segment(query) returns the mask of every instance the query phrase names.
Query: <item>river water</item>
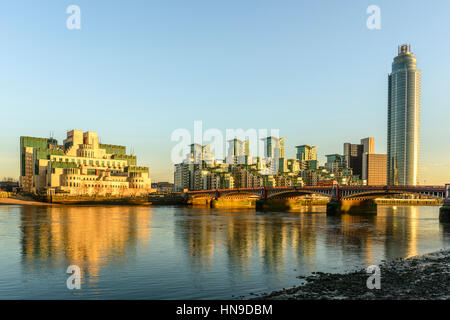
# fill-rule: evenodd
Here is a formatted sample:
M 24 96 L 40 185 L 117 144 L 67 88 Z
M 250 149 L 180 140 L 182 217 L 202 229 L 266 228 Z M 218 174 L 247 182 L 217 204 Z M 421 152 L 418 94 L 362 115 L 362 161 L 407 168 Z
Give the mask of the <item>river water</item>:
M 327 217 L 324 207 L 305 208 L 302 212 L 276 213 L 262 213 L 251 210 L 233 210 L 183 207 L 69 206 L 42 207 L 12 206 L 0 206 L 0 299 L 236 299 L 300 284 L 299 275 L 308 275 L 313 271 L 342 272 L 379 263 L 380 261 L 417 255 L 448 247 L 450 243 L 450 226 L 438 222 L 439 207 L 397 206 L 379 206 L 377 215 L 344 215 L 340 217 Z M 81 290 L 69 290 L 66 283 L 69 276 L 66 269 L 71 265 L 79 266 L 81 273 Z

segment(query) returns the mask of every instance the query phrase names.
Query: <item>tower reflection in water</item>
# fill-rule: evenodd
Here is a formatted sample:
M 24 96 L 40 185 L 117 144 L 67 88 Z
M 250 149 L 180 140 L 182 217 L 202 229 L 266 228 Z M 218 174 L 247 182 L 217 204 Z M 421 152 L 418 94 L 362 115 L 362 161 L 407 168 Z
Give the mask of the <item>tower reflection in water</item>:
M 303 272 L 344 270 L 348 266 L 376 264 L 385 259 L 395 259 L 401 257 L 409 257 L 442 247 L 441 242 L 449 242 L 449 236 L 438 236 L 446 231 L 437 222 L 436 207 L 398 206 L 379 206 L 377 214 L 343 215 L 336 217 L 328 217 L 324 214 L 306 213 L 263 213 L 235 211 L 216 211 L 213 217 L 209 209 L 198 209 L 194 212 L 190 209 L 184 209 L 184 219 L 176 220 L 176 232 L 179 236 L 180 245 L 184 245 L 191 266 L 198 271 L 210 271 L 219 258 L 230 267 L 236 275 L 254 268 L 259 264 L 269 273 L 281 273 L 286 266 L 302 268 Z

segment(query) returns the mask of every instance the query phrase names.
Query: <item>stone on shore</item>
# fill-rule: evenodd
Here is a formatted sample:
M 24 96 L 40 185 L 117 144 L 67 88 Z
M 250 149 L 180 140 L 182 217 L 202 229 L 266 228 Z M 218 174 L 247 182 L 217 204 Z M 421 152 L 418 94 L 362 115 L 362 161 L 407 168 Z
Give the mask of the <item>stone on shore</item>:
M 381 272 L 381 289 L 368 289 L 366 284 L 369 276 L 365 269 L 343 274 L 316 273 L 310 276 L 301 278 L 306 279 L 306 284 L 292 288 L 273 292 L 268 295 L 257 297 L 264 300 L 275 299 L 279 300 L 296 299 L 300 300 L 307 299 L 322 299 L 371 300 L 392 300 L 415 299 L 425 300 L 450 299 L 450 250 L 442 250 L 432 253 L 406 259 L 400 259 L 389 262 L 385 262 L 379 265 Z

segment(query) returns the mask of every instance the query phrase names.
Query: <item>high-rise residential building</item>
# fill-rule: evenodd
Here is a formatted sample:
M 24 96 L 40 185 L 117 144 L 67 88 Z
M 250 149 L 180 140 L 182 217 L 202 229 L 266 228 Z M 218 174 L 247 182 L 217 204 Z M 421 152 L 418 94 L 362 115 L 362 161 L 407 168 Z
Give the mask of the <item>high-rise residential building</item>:
M 325 165 L 325 168 L 331 172 L 337 172 L 347 168 L 347 164 L 344 155 L 334 154 L 330 154 L 332 155 L 326 155 L 327 161 Z
M 228 141 L 228 155 L 231 156 L 243 156 L 245 153 L 245 147 L 244 142 L 236 138 L 233 139 Z
M 387 147 L 388 151 L 387 156 L 387 183 L 390 185 L 417 185 L 419 177 L 419 155 L 420 139 L 421 71 L 416 67 L 417 62 L 415 56 L 411 52 L 410 45 L 404 45 L 399 46 L 398 53 L 392 64 L 392 72 L 388 77 L 388 124 Z
M 301 145 L 300 146 L 296 146 L 297 152 L 296 157 L 300 162 L 301 171 L 302 170 L 313 169 L 317 169 L 319 166 L 317 159 L 317 146 Z
M 214 160 L 214 154 L 211 150 L 211 146 L 209 145 L 205 145 L 203 146 L 199 144 L 195 143 L 194 143 L 190 145 L 190 154 L 187 155 L 187 162 L 192 163 L 198 164 L 202 164 L 203 162 L 212 163 Z
M 280 138 L 272 136 L 267 137 L 261 140 L 265 141 L 264 146 L 264 156 L 268 158 L 284 158 L 285 156 L 285 151 L 284 144 L 285 138 Z
M 317 160 L 317 146 L 301 145 L 300 146 L 296 146 L 297 151 L 297 155 L 296 155 L 298 160 L 302 161 Z
M 226 163 L 231 164 L 251 164 L 251 159 L 249 156 L 248 150 L 249 148 L 248 143 L 249 145 L 248 140 L 244 142 L 244 141 L 243 141 L 236 138 L 233 139 L 228 141 L 228 148 L 226 160 Z
M 55 139 L 51 138 L 21 137 L 20 142 L 21 163 L 20 182 L 21 186 L 25 191 L 34 192 L 46 191 L 52 193 L 62 193 L 75 196 L 84 195 L 121 195 L 125 196 L 132 195 L 142 195 L 151 191 L 151 181 L 149 175 L 149 167 L 138 167 L 136 156 L 126 154 L 126 146 L 103 144 L 99 143 L 97 132 L 76 130 L 72 130 L 67 132 L 67 138 L 63 141 L 63 145 L 59 145 Z
M 180 164 L 175 164 L 174 179 L 174 187 L 175 191 L 182 191 L 185 189 L 189 189 L 190 185 L 189 180 L 190 182 L 190 168 L 191 164 L 183 163 L 178 163 Z
M 191 163 L 199 164 L 202 162 L 203 158 L 202 145 L 197 143 L 194 143 L 190 145 L 190 153 L 188 156 L 188 162 Z
M 280 166 L 280 162 L 284 161 L 285 155 L 285 149 L 284 144 L 285 138 L 280 138 L 272 136 L 268 136 L 270 137 L 263 138 L 264 144 L 264 157 L 265 157 L 264 161 L 266 165 L 266 169 L 263 174 L 277 174 L 279 170 Z
M 201 190 L 203 184 L 207 184 L 214 185 L 214 180 L 209 179 L 212 177 L 206 176 L 205 169 L 218 163 L 215 159 L 214 153 L 211 150 L 211 145 L 203 145 L 196 143 L 190 144 L 190 151 L 186 156 L 182 163 L 175 164 L 174 177 L 174 189 L 177 191 L 181 191 L 185 189 L 194 190 Z
M 319 174 L 318 170 L 305 170 L 301 172 L 301 175 L 304 182 L 304 185 L 309 186 L 313 186 L 317 185 L 320 177 L 320 172 Z

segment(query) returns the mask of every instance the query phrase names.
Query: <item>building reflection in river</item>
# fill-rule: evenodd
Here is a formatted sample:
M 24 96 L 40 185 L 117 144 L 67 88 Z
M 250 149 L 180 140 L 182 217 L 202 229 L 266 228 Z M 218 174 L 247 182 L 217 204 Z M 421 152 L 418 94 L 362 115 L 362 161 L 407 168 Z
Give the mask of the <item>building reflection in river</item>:
M 378 263 L 384 259 L 389 260 L 438 250 L 450 244 L 450 229 L 438 221 L 438 207 L 379 206 L 377 215 L 344 215 L 337 217 L 327 217 L 324 206 L 289 212 L 256 212 L 252 210 L 234 210 L 181 207 L 163 207 L 85 206 L 31 207 L 11 206 L 0 210 L 0 229 L 3 233 L 0 266 L 3 276 L 0 297 L 15 293 L 14 297 L 43 298 L 87 298 L 188 299 L 219 298 L 224 299 L 251 292 L 266 292 L 299 283 L 295 277 L 316 271 L 329 272 L 342 272 Z M 82 290 L 74 293 L 65 287 L 67 265 L 79 265 L 83 274 Z
M 321 267 L 327 267 L 315 261 L 327 261 L 327 256 L 333 256 L 333 261 L 338 261 L 335 269 L 344 269 L 354 261 L 359 261 L 363 266 L 378 263 L 382 259 L 394 259 L 400 257 L 409 257 L 419 254 L 421 245 L 425 250 L 437 231 L 435 221 L 437 217 L 434 207 L 421 207 L 421 215 L 417 206 L 379 206 L 377 214 L 345 215 L 337 217 L 328 217 L 322 213 L 301 212 L 279 213 L 256 213 L 252 211 L 244 212 L 240 210 L 214 211 L 214 216 L 209 209 L 183 210 L 185 218 L 176 220 L 176 231 L 180 236 L 180 240 L 186 249 L 191 265 L 198 271 L 211 269 L 221 250 L 225 250 L 227 259 L 222 263 L 227 263 L 231 269 L 241 273 L 252 268 L 259 264 L 268 272 L 275 273 L 286 267 L 286 263 L 294 261 L 293 267 L 298 266 L 306 272 L 319 271 Z M 243 268 L 235 268 L 236 264 Z M 328 270 L 334 270 L 332 265 Z
M 259 273 L 275 275 L 286 274 L 287 267 L 299 274 L 307 274 L 314 271 L 341 271 L 353 266 L 365 266 L 376 263 L 383 259 L 412 256 L 437 246 L 436 233 L 441 232 L 448 241 L 449 232 L 436 224 L 437 215 L 434 207 L 422 208 L 411 206 L 399 207 L 379 206 L 377 215 L 343 215 L 339 217 L 327 217 L 322 206 L 309 212 L 261 213 L 250 210 L 217 210 L 206 208 L 167 208 L 165 213 L 152 217 L 152 207 L 64 207 L 21 207 L 22 254 L 23 266 L 29 273 L 43 266 L 66 268 L 70 264 L 78 265 L 91 279 L 97 278 L 101 269 L 110 264 L 127 264 L 125 260 L 136 254 L 137 247 L 148 248 L 150 260 L 155 249 L 149 248 L 151 225 L 153 220 L 164 221 L 168 229 L 154 236 L 155 243 L 169 242 L 169 247 L 175 251 L 166 253 L 182 260 L 193 274 L 213 272 L 227 272 L 230 277 L 244 277 Z
M 70 207 L 63 206 L 59 207 L 21 207 L 22 254 L 25 268 L 30 272 L 35 265 L 41 266 L 41 262 L 46 262 L 54 266 L 78 265 L 85 274 L 93 279 L 97 278 L 100 268 L 112 262 L 111 257 L 117 262 L 134 253 L 137 244 L 149 242 L 150 237 L 151 209 L 134 207 L 104 207 L 96 206 Z M 39 260 L 39 264 L 34 265 L 34 260 Z

